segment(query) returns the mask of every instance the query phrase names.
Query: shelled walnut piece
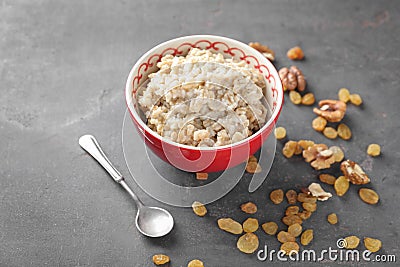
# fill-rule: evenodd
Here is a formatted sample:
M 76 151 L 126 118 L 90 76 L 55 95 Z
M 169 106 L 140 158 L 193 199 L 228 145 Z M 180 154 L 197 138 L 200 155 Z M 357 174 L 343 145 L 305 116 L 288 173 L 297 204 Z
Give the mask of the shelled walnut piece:
M 295 66 L 291 66 L 290 69 L 286 67 L 281 68 L 279 71 L 279 75 L 281 79 L 284 90 L 289 90 L 291 91 L 296 89 L 301 92 L 305 90 L 306 86 L 306 81 L 304 76 L 300 69 Z
M 268 59 L 271 61 L 274 61 L 275 59 L 275 52 L 267 46 L 260 44 L 262 43 L 256 42 L 250 42 L 248 45 L 253 48 L 260 52 L 261 53 Z
M 335 158 L 333 152 L 330 150 L 328 148 L 325 144 L 316 144 L 303 151 L 303 156 L 306 162 L 311 162 L 311 166 L 315 169 L 318 170 L 330 168 L 331 164 L 335 163 Z
M 311 183 L 308 188 L 309 192 L 310 190 L 311 195 L 317 197 L 317 199 L 321 201 L 325 201 L 332 197 L 332 194 L 328 192 L 325 192 L 322 188 L 320 184 L 316 183 Z
M 358 164 L 353 161 L 349 160 L 347 160 L 342 162 L 340 168 L 344 175 L 348 181 L 354 184 L 360 185 L 361 184 L 366 184 L 370 182 L 370 180 L 366 173 L 363 170 Z
M 316 114 L 326 119 L 327 121 L 332 122 L 340 122 L 343 118 L 346 112 L 346 108 L 347 108 L 345 103 L 339 100 L 323 100 L 319 101 L 319 109 L 314 107 L 313 112 Z

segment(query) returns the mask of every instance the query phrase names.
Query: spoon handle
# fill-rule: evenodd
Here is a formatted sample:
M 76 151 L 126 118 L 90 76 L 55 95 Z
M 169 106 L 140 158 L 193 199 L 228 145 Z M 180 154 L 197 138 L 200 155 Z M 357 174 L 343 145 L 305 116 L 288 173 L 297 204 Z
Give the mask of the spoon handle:
M 113 165 L 102 150 L 100 146 L 94 136 L 90 135 L 84 135 L 79 138 L 79 145 L 97 161 L 110 175 L 114 180 L 115 182 L 119 183 L 124 179 L 121 174 Z
M 126 183 L 123 177 L 120 172 L 116 169 L 107 157 L 101 148 L 94 136 L 90 135 L 84 135 L 79 138 L 79 145 L 88 153 L 107 171 L 114 181 L 120 184 L 129 194 L 135 201 L 139 209 L 144 205 L 136 195 Z

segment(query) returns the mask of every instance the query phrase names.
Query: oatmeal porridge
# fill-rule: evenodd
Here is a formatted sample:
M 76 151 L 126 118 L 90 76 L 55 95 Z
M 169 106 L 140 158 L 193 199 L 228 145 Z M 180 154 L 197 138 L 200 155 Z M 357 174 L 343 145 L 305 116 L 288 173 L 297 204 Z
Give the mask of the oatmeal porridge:
M 221 146 L 238 142 L 252 135 L 265 124 L 267 116 L 264 97 L 265 83 L 259 72 L 252 68 L 244 61 L 237 61 L 231 58 L 224 58 L 222 54 L 209 52 L 211 51 L 192 48 L 186 56 L 165 55 L 157 65 L 158 71 L 149 75 L 148 81 L 140 90 L 138 96 L 138 103 L 146 118 L 148 127 L 165 138 L 178 143 L 192 146 L 209 147 Z

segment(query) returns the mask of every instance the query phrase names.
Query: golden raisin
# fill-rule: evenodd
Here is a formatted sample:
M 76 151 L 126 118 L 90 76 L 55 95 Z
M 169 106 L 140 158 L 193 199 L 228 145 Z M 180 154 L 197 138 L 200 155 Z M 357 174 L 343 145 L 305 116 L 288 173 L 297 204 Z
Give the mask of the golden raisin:
M 343 239 L 347 242 L 343 243 L 345 244 L 345 248 L 348 249 L 354 249 L 358 247 L 360 239 L 358 237 L 354 236 L 349 236 Z
M 364 244 L 365 248 L 374 253 L 380 250 L 382 246 L 382 242 L 380 240 L 372 238 L 367 237 L 365 238 L 364 239 Z
M 319 116 L 313 120 L 312 123 L 312 128 L 317 131 L 320 132 L 321 132 L 325 129 L 327 122 L 328 121 L 324 118 L 320 116 Z
M 343 140 L 349 140 L 351 138 L 352 134 L 351 130 L 350 129 L 346 124 L 342 123 L 341 122 L 338 126 L 337 133 Z
M 367 153 L 368 155 L 372 156 L 376 157 L 374 156 L 378 156 L 380 155 L 381 149 L 379 145 L 377 144 L 371 144 L 368 146 Z
M 297 93 L 299 92 L 292 90 L 294 91 L 290 91 L 289 96 L 290 99 L 292 103 L 296 104 L 297 105 L 301 103 L 302 98 L 300 94 L 301 93 Z
M 280 250 L 285 252 L 287 254 L 285 255 L 290 255 L 297 254 L 299 250 L 299 245 L 295 242 L 286 242 L 281 245 Z
M 340 147 L 336 146 L 333 146 L 329 148 L 333 153 L 334 159 L 335 157 L 335 162 L 341 162 L 344 158 L 344 153 Z
M 299 213 L 298 212 L 298 216 L 303 220 L 307 220 L 306 219 L 310 218 L 310 217 L 312 213 L 313 212 L 308 211 L 304 210 L 306 211 L 303 211 Z
M 158 265 L 162 265 L 168 263 L 170 260 L 169 256 L 162 254 L 155 254 L 157 255 L 153 255 L 152 259 L 154 264 Z
M 195 259 L 189 262 L 187 267 L 204 267 L 204 265 L 202 261 Z
M 312 203 L 316 203 L 317 199 L 316 197 L 303 193 L 299 193 L 297 199 L 298 201 L 304 203 L 302 202 Z
M 358 106 L 362 104 L 363 101 L 362 100 L 361 96 L 358 94 L 351 94 L 349 98 L 350 98 L 350 102 L 353 104 Z
M 193 211 L 196 215 L 201 217 L 206 215 L 207 211 L 206 207 L 201 203 L 197 201 L 195 201 L 194 203 L 193 201 L 192 207 Z
M 294 154 L 296 151 L 298 145 L 296 141 L 291 141 L 291 140 L 287 142 L 286 143 L 283 148 L 282 152 L 285 157 L 287 158 L 291 158 Z
M 317 205 L 316 203 L 309 203 L 306 202 L 302 203 L 302 205 L 303 209 L 308 211 L 312 212 L 316 211 Z
M 237 242 L 237 247 L 240 251 L 245 253 L 250 254 L 257 250 L 258 246 L 259 246 L 259 242 L 258 238 L 255 234 L 251 233 L 246 233 L 239 238 Z
M 302 220 L 299 215 L 289 215 L 287 216 L 286 216 L 282 218 L 282 222 L 288 226 L 289 226 L 296 223 L 301 224 L 302 224 Z
M 342 196 L 348 191 L 349 187 L 349 182 L 346 178 L 345 176 L 339 176 L 341 177 L 337 178 L 334 184 L 334 188 L 338 196 Z
M 241 210 L 246 213 L 251 214 L 253 214 L 257 212 L 257 207 L 254 203 L 250 202 L 248 202 L 241 205 Z
M 309 244 L 313 239 L 313 231 L 312 229 L 308 229 L 304 231 L 301 236 L 301 244 L 305 246 Z
M 337 215 L 334 213 L 332 213 L 328 215 L 327 219 L 329 223 L 333 225 L 337 224 L 338 220 Z
M 277 235 L 277 237 L 278 241 L 282 243 L 291 242 L 295 241 L 295 237 L 290 234 L 289 233 L 284 231 L 280 231 Z
M 296 237 L 297 237 L 301 234 L 302 230 L 302 226 L 300 224 L 296 223 L 291 225 L 288 227 L 288 233 L 293 236 Z
M 262 228 L 265 232 L 266 233 L 270 235 L 275 235 L 278 229 L 278 225 L 274 222 L 267 222 L 263 224 L 262 223 Z
M 336 130 L 334 128 L 330 127 L 326 127 L 323 131 L 323 133 L 326 137 L 330 139 L 334 139 L 336 138 L 338 134 Z
M 283 200 L 284 194 L 283 190 L 279 189 L 275 189 L 277 190 L 273 190 L 270 194 L 270 197 L 271 201 L 275 204 L 280 204 Z
M 289 204 L 295 204 L 297 200 L 297 192 L 295 190 L 291 189 L 292 190 L 288 190 L 285 195 L 286 195 L 287 200 Z
M 304 105 L 313 105 L 315 102 L 315 98 L 313 93 L 309 93 L 305 94 L 302 98 L 301 103 Z
M 196 179 L 199 180 L 207 180 L 208 178 L 208 173 L 196 173 Z
M 249 218 L 243 222 L 243 228 L 244 232 L 250 233 L 248 232 L 254 232 L 259 228 L 259 224 L 257 219 L 253 218 Z
M 334 185 L 334 184 L 336 180 L 337 179 L 333 176 L 329 174 L 321 174 L 319 175 L 319 179 L 322 183 L 323 182 L 327 184 Z
M 302 49 L 298 46 L 295 46 L 287 51 L 287 57 L 292 60 L 302 60 L 304 57 L 304 53 Z
M 359 191 L 359 195 L 360 197 L 365 203 L 373 205 L 379 202 L 379 196 L 374 190 L 366 188 L 361 188 Z
M 274 132 L 276 139 L 280 140 L 281 139 L 285 138 L 286 136 L 286 129 L 283 127 L 277 127 Z
M 241 234 L 243 231 L 242 225 L 236 221 L 230 218 L 220 218 L 222 219 L 218 219 L 217 223 L 218 223 L 219 228 L 227 232 L 234 234 Z
M 315 144 L 313 141 L 309 140 L 300 140 L 297 142 L 300 147 L 304 150 L 308 150 L 307 149 Z
M 349 90 L 345 88 L 341 88 L 338 93 L 339 100 L 345 103 L 347 103 L 350 99 L 350 94 Z
M 246 166 L 246 170 L 248 173 L 252 173 L 252 174 L 256 173 L 260 173 L 262 170 L 261 166 L 256 162 L 252 161 L 250 162 L 248 162 Z
M 285 215 L 294 215 L 298 214 L 299 210 L 299 207 L 297 206 L 290 206 L 286 208 Z
M 247 161 L 250 162 L 257 162 L 258 161 L 256 157 L 253 155 L 251 155 L 248 159 Z

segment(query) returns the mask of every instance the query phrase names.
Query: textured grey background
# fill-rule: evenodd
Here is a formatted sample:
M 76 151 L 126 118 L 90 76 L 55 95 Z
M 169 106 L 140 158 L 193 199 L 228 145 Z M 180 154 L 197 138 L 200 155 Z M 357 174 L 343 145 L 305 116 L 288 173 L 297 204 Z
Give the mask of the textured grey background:
M 337 238 L 351 234 L 376 237 L 383 241 L 382 253 L 395 254 L 399 258 L 399 149 L 399 69 L 400 3 L 396 1 L 190 1 L 179 0 L 163 1 L 4 1 L 0 2 L 0 70 L 1 74 L 0 111 L 0 266 L 151 266 L 150 257 L 155 253 L 167 253 L 172 259 L 172 266 L 185 266 L 191 258 L 201 258 L 207 266 L 268 266 L 269 262 L 258 262 L 255 255 L 244 255 L 235 249 L 236 237 L 216 229 L 216 218 L 229 215 L 240 221 L 246 217 L 238 208 L 242 202 L 252 200 L 258 204 L 260 211 L 257 215 L 260 221 L 280 219 L 285 205 L 273 206 L 266 197 L 275 188 L 300 188 L 316 180 L 317 173 L 298 158 L 287 160 L 278 152 L 268 181 L 254 194 L 247 193 L 249 177 L 245 176 L 237 187 L 221 200 L 208 206 L 209 214 L 204 218 L 198 218 L 188 209 L 168 207 L 176 219 L 176 226 L 171 234 L 162 239 L 149 239 L 139 235 L 133 224 L 135 211 L 134 205 L 119 186 L 111 182 L 104 171 L 78 147 L 77 138 L 83 133 L 94 133 L 117 166 L 127 176 L 121 144 L 121 128 L 125 107 L 123 91 L 126 78 L 131 67 L 141 55 L 156 44 L 178 36 L 205 33 L 227 36 L 246 42 L 258 40 L 273 48 L 277 55 L 276 67 L 292 64 L 285 56 L 287 49 L 298 44 L 304 48 L 307 60 L 297 63 L 308 79 L 308 87 L 318 99 L 335 98 L 339 88 L 344 87 L 361 94 L 365 102 L 362 107 L 349 106 L 345 121 L 352 128 L 354 136 L 351 141 L 328 141 L 309 127 L 313 116 L 310 107 L 296 106 L 287 101 L 279 121 L 288 131 L 288 137 L 294 139 L 307 138 L 344 147 L 348 157 L 361 163 L 371 177 L 371 186 L 379 192 L 382 201 L 376 206 L 365 205 L 357 196 L 357 187 L 353 186 L 343 198 L 334 197 L 326 203 L 320 204 L 317 212 L 303 226 L 315 229 L 315 239 L 309 247 L 318 250 L 334 246 Z M 382 145 L 383 156 L 371 159 L 365 154 L 366 146 L 373 141 Z M 339 215 L 340 224 L 332 227 L 325 220 L 327 214 L 334 211 Z M 260 241 L 277 250 L 277 241 L 259 231 Z M 164 206 L 145 194 L 133 185 L 145 203 Z M 332 266 L 340 263 L 325 262 L 319 265 Z

